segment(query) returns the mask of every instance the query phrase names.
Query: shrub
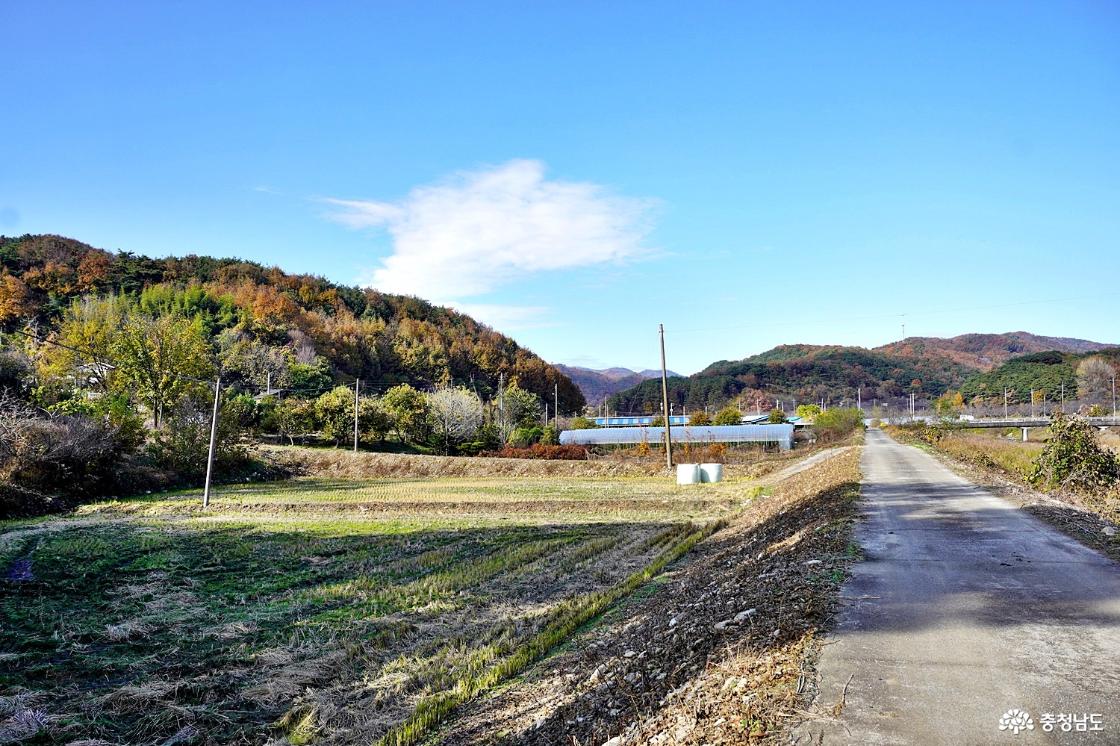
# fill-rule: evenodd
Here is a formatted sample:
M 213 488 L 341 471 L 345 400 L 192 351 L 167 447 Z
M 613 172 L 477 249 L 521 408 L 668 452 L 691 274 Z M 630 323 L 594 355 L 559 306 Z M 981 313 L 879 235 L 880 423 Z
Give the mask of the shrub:
M 690 415 L 688 421 L 690 426 L 706 426 L 712 424 L 712 419 L 705 411 L 699 410 Z
M 712 421 L 712 424 L 721 426 L 736 425 L 740 424 L 742 420 L 741 414 L 736 407 L 726 407 L 716 414 Z
M 1051 435 L 1035 462 L 1028 477 L 1031 482 L 1048 488 L 1065 487 L 1088 494 L 1100 494 L 1115 486 L 1120 477 L 1120 463 L 1112 452 L 1099 444 L 1093 427 L 1083 418 L 1055 413 L 1051 423 Z
M 834 408 L 822 412 L 815 417 L 813 425 L 814 432 L 823 440 L 834 440 L 846 436 L 862 426 L 862 412 L 855 408 Z
M 222 411 L 222 415 L 233 420 L 241 432 L 254 434 L 260 430 L 261 409 L 255 399 L 250 395 L 242 393 L 232 395 L 226 398 Z
M 581 416 L 577 416 L 570 421 L 569 425 L 569 429 L 575 430 L 582 429 L 594 429 L 598 427 L 594 420 Z
M 796 406 L 796 416 L 808 422 L 812 422 L 822 411 L 820 406 L 816 404 L 804 404 Z
M 782 410 L 775 408 L 770 411 L 768 418 L 768 422 L 771 424 L 781 424 L 786 422 L 785 414 Z
M 184 483 L 196 482 L 204 477 L 208 458 L 212 411 L 211 402 L 189 396 L 178 404 L 167 419 L 166 426 L 158 432 L 149 447 L 150 455 L 158 465 L 171 471 Z M 224 400 L 219 415 L 215 449 L 215 470 L 220 473 L 233 471 L 245 465 L 248 460 L 248 451 L 241 442 L 244 431 L 231 406 L 231 400 Z
M 27 405 L 6 394 L 0 393 L 0 481 L 10 485 L 6 502 L 19 502 L 20 496 L 28 491 L 40 491 L 78 497 L 102 494 L 112 486 L 123 460 L 136 449 L 138 438 L 130 423 L 117 425 L 107 416 L 92 417 L 79 414 L 42 417 Z M 18 505 L 7 505 L 0 509 L 8 515 L 23 512 Z
M 6 391 L 15 396 L 23 396 L 27 394 L 30 387 L 31 373 L 31 365 L 23 355 L 13 352 L 0 352 L 0 394 Z
M 485 423 L 478 429 L 473 440 L 461 444 L 458 449 L 461 454 L 468 455 L 477 455 L 484 452 L 494 452 L 502 447 L 500 432 L 496 423 Z
M 483 455 L 505 458 L 544 459 L 557 460 L 587 460 L 588 452 L 585 447 L 573 445 L 547 445 L 538 443 L 524 448 L 516 447 L 508 445 L 499 451 L 486 453 Z
M 518 427 L 511 433 L 506 443 L 515 448 L 526 448 L 539 442 L 543 435 L 543 429 L 539 426 L 535 425 L 531 427 Z
M 543 428 L 540 443 L 544 445 L 559 445 L 559 432 L 554 425 L 550 424 Z

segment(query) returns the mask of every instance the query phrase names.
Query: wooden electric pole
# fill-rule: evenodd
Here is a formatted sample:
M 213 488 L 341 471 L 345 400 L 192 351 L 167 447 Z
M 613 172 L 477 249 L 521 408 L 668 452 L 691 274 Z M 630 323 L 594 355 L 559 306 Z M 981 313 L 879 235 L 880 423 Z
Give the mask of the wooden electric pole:
M 359 449 L 359 423 L 358 419 L 359 413 L 359 393 L 360 379 L 356 379 L 355 383 L 354 402 L 354 419 L 353 442 L 353 449 L 356 454 Z
M 671 470 L 673 466 L 669 402 L 667 386 L 667 372 L 663 324 L 659 324 L 662 377 L 663 410 L 665 441 L 666 459 L 667 467 Z
M 503 447 L 506 439 L 505 426 L 505 418 L 504 395 L 505 386 L 504 381 L 504 372 L 499 374 L 499 433 Z

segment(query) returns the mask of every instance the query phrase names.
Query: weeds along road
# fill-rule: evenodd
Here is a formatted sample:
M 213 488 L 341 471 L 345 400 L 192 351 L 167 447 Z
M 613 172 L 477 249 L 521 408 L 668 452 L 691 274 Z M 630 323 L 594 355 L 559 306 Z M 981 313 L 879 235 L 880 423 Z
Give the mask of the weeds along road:
M 1120 743 L 1120 566 L 958 476 L 917 448 L 899 444 L 877 430 L 870 430 L 862 458 L 864 519 L 855 533 L 865 555 L 842 590 L 843 608 L 819 662 L 821 684 L 814 710 L 840 712 L 837 721 L 820 720 L 801 728 L 817 742 L 875 744 Z M 1062 733 L 1060 723 L 1047 732 L 1043 714 L 1097 714 L 1103 731 Z M 1028 711 L 1034 728 L 1017 734 L 999 728 L 1001 717 L 1013 707 Z

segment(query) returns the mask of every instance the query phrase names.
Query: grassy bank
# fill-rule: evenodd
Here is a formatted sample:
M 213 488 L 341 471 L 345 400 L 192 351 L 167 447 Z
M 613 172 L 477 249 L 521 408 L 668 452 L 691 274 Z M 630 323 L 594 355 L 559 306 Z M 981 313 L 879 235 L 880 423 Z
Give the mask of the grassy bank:
M 859 449 L 850 449 L 781 482 L 694 549 L 685 562 L 581 632 L 563 649 L 510 686 L 472 703 L 435 740 L 446 746 L 480 743 L 503 744 L 734 744 L 781 739 L 787 728 L 803 716 L 820 629 L 828 626 L 848 564 L 860 555 L 850 539 L 859 491 Z

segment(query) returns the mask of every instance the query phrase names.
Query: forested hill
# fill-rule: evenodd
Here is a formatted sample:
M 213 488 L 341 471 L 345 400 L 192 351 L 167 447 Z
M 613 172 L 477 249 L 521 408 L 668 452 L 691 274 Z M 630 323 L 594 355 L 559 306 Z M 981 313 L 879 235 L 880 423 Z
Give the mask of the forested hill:
M 858 388 L 869 401 L 874 398 L 886 399 L 904 395 L 916 387 L 924 392 L 938 394 L 962 380 L 971 370 L 963 366 L 917 358 L 905 358 L 859 348 L 832 346 L 785 345 L 745 360 L 717 362 L 693 376 L 668 380 L 670 402 L 690 410 L 717 407 L 740 398 L 745 407 L 753 407 L 760 401 L 765 408 L 778 399 L 795 399 L 799 401 L 816 401 L 823 397 L 836 401 L 841 397 L 855 399 Z M 648 381 L 611 397 L 609 407 L 616 412 L 659 412 L 661 393 L 659 381 Z
M 739 361 L 719 361 L 691 377 L 669 380 L 670 400 L 678 407 L 693 409 L 717 407 L 738 399 L 745 407 L 766 406 L 781 398 L 802 401 L 855 399 L 859 389 L 865 401 L 902 399 L 912 392 L 926 399 L 970 382 L 969 391 L 988 381 L 976 375 L 1022 355 L 1050 349 L 1065 354 L 1079 354 L 1105 349 L 1108 345 L 1078 339 L 1043 337 L 1021 332 L 1002 334 L 972 334 L 949 338 L 909 338 L 874 349 L 842 346 L 784 345 Z M 660 382 L 650 381 L 613 395 L 608 403 L 613 412 L 655 412 L 660 410 Z
M 500 374 L 551 402 L 557 384 L 562 411 L 574 413 L 584 408 L 584 396 L 566 375 L 511 339 L 465 315 L 415 298 L 338 285 L 316 276 L 287 274 L 279 269 L 247 261 L 196 256 L 156 259 L 124 252 L 110 253 L 69 238 L 51 235 L 0 236 L 0 330 L 33 330 L 39 337 L 55 336 L 66 318 L 82 316 L 83 299 L 113 299 L 131 309 L 151 315 L 178 314 L 200 322 L 231 383 L 249 391 L 263 390 L 271 373 L 272 386 L 306 390 L 361 378 L 374 390 L 399 382 L 421 387 L 449 384 L 469 386 L 485 397 L 497 389 Z

